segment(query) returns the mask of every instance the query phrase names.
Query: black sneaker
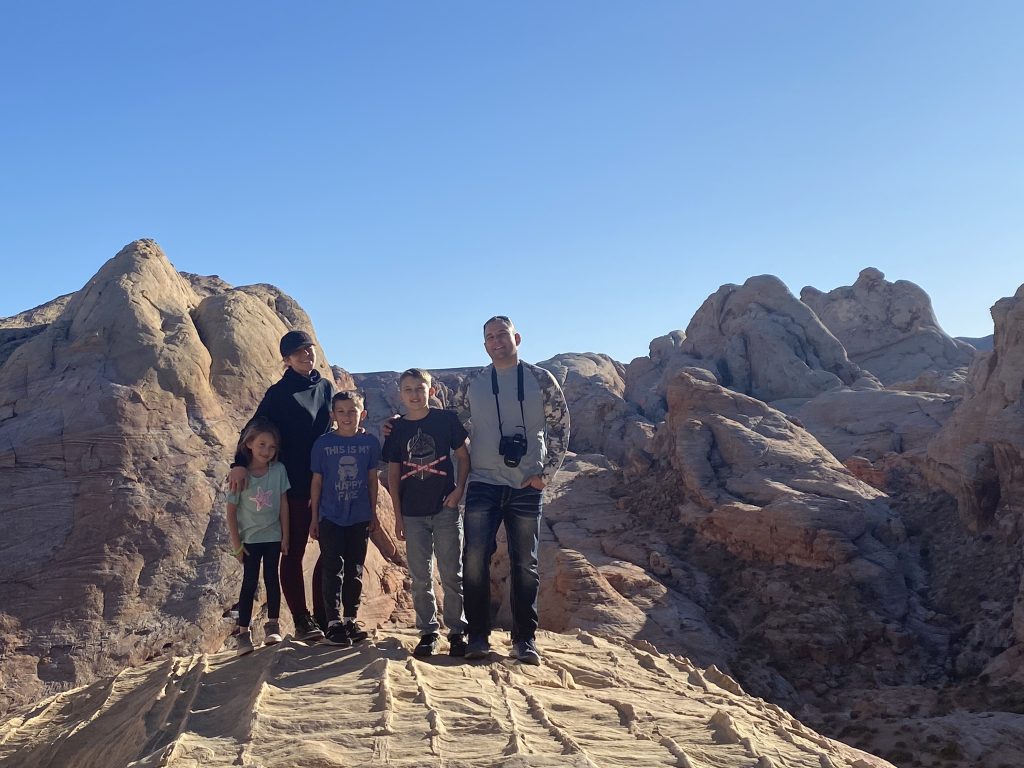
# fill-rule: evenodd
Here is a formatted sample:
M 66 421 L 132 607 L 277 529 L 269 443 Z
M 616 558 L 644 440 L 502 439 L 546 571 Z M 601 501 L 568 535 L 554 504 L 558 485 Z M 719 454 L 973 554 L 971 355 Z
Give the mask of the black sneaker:
M 465 657 L 467 649 L 467 644 L 465 640 L 464 635 L 455 633 L 449 636 L 449 656 L 454 657 Z
M 344 625 L 341 623 L 330 625 L 325 636 L 325 640 L 329 644 L 341 647 L 349 647 L 353 644 L 349 636 Z
M 367 632 L 360 628 L 356 622 L 351 620 L 345 622 L 344 626 L 350 640 L 354 643 L 360 642 L 366 640 L 368 636 Z
M 307 615 L 295 619 L 295 625 L 296 639 L 301 640 L 318 640 L 324 638 L 324 633 L 317 624 L 315 620 L 311 615 Z
M 516 642 L 514 649 L 514 658 L 518 659 L 520 663 L 536 666 L 541 664 L 541 660 L 534 640 L 529 639 Z
M 470 635 L 469 641 L 465 655 L 466 659 L 482 659 L 488 657 L 491 652 L 491 647 L 487 636 L 476 636 Z
M 440 636 L 436 633 L 429 633 L 423 635 L 420 640 L 413 653 L 414 656 L 422 658 L 429 657 L 435 653 L 437 644 Z

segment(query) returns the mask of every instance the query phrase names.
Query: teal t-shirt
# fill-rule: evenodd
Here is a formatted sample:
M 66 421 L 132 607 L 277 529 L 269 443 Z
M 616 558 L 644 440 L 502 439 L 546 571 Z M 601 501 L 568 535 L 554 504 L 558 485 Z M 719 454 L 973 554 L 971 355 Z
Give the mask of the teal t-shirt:
M 236 513 L 240 536 L 242 543 L 261 543 L 281 541 L 282 533 L 280 522 L 280 511 L 281 497 L 290 487 L 286 470 L 281 462 L 272 462 L 264 475 L 257 477 L 250 473 L 247 487 L 239 493 L 228 492 L 227 501 L 236 505 Z

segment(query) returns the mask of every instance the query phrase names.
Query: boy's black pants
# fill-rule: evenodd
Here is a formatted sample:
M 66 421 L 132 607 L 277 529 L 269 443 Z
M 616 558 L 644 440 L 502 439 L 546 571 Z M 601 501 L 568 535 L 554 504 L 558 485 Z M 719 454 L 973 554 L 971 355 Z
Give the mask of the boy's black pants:
M 326 519 L 321 519 L 319 525 L 319 539 L 322 563 L 322 585 L 327 621 L 338 621 L 343 617 L 356 618 L 361 597 L 363 569 L 368 543 L 369 522 L 358 523 L 350 526 L 340 526 Z

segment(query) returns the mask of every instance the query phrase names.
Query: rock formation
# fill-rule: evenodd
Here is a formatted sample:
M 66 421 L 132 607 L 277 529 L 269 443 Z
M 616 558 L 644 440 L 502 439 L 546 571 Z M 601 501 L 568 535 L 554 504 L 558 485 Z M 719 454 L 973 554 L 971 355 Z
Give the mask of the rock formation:
M 824 293 L 812 287 L 805 287 L 799 296 L 844 346 L 851 360 L 874 375 L 886 385 L 898 385 L 903 389 L 923 388 L 927 391 L 960 392 L 965 372 L 976 351 L 969 345 L 951 337 L 942 330 L 935 317 L 928 295 L 916 284 L 903 280 L 888 283 L 880 270 L 867 268 L 861 271 L 853 286 L 846 286 Z
M 970 369 L 966 397 L 950 420 L 929 445 L 930 479 L 957 499 L 963 520 L 974 530 L 984 528 L 998 518 L 1009 534 L 1019 537 L 1024 531 L 1024 401 L 1021 394 L 1024 377 L 1024 285 L 1012 297 L 1001 299 L 992 308 L 995 331 L 994 350 L 980 355 Z
M 56 692 L 56 696 L 0 722 L 0 763 L 52 765 L 302 763 L 442 761 L 454 765 L 642 764 L 875 765 L 872 758 L 835 747 L 776 709 L 783 704 L 807 723 L 906 764 L 1013 766 L 1024 762 L 1023 608 L 1021 386 L 1024 363 L 1024 289 L 995 305 L 995 349 L 974 359 L 963 398 L 942 392 L 955 360 L 934 353 L 913 380 L 882 387 L 808 307 L 768 275 L 715 291 L 686 327 L 651 342 L 650 355 L 623 366 L 600 354 L 563 354 L 543 363 L 562 384 L 574 418 L 572 453 L 547 490 L 541 542 L 541 627 L 563 634 L 543 636 L 544 667 L 408 661 L 412 607 L 386 494 L 378 511 L 384 525 L 369 553 L 364 622 L 384 628 L 375 647 L 346 652 L 291 643 L 236 661 L 216 654 L 230 626 L 219 614 L 236 599 L 239 566 L 225 555 L 220 483 L 239 428 L 281 369 L 276 342 L 287 327 L 313 328 L 299 305 L 271 285 L 234 288 L 216 276 L 177 274 L 153 242 L 141 241 L 126 248 L 78 293 L 0 322 L 0 517 L 7 530 L 0 567 L 0 710 Z M 318 720 L 304 722 L 304 739 L 278 743 L 265 735 L 298 726 L 298 704 L 335 688 L 351 696 L 340 705 L 348 740 Z M 371 431 L 399 407 L 396 372 L 350 375 L 335 367 L 338 386 L 366 389 Z M 823 313 L 860 312 L 881 328 L 901 295 L 878 274 L 865 299 L 819 294 Z M 501 535 L 492 573 L 492 606 L 498 626 L 509 626 L 508 561 Z M 920 360 L 913 344 L 934 335 L 910 324 L 893 335 L 899 366 Z M 472 368 L 435 371 L 440 407 Z M 919 321 L 931 306 L 916 293 L 909 298 Z M 704 690 L 715 711 L 688 709 Z M 64 689 L 116 673 L 73 695 Z M 774 703 L 750 703 L 739 686 Z M 589 712 L 585 728 L 570 718 Z
M 850 361 L 842 345 L 822 324 L 810 309 L 795 298 L 778 278 L 770 275 L 749 278 L 742 286 L 724 285 L 707 299 L 694 315 L 683 336 L 669 335 L 649 357 L 630 362 L 626 374 L 626 393 L 653 422 L 661 419 L 665 411 L 663 388 L 680 369 L 691 367 L 707 369 L 725 387 L 767 402 L 785 398 L 808 398 L 837 387 L 856 385 L 863 388 L 878 388 L 879 384 L 872 376 Z M 653 385 L 658 388 L 656 399 L 644 394 Z
M 626 463 L 631 455 L 643 451 L 653 431 L 649 422 L 640 415 L 635 407 L 624 401 L 624 366 L 605 355 L 590 353 L 565 353 L 538 364 L 553 374 L 563 390 L 572 418 L 571 445 L 576 453 L 599 453 L 620 464 Z
M 745 695 L 735 681 L 714 668 L 700 669 L 684 658 L 660 653 L 649 644 L 614 642 L 582 632 L 572 635 L 542 634 L 546 665 L 528 668 L 496 655 L 486 662 L 467 664 L 444 659 L 422 661 L 409 656 L 417 638 L 409 631 L 378 633 L 371 642 L 349 650 L 290 642 L 239 659 L 227 654 L 180 657 L 154 662 L 74 692 L 58 695 L 0 725 L 0 763 L 57 768 L 103 768 L 255 765 L 334 766 L 381 764 L 397 768 L 430 765 L 487 768 L 638 765 L 646 768 L 717 765 L 788 766 L 795 768 L 893 768 L 889 763 L 814 732 L 776 706 Z
M 295 302 L 269 286 L 229 289 L 209 279 L 204 299 L 174 270 L 155 242 L 143 240 L 128 245 L 71 298 L 51 303 L 35 325 L 39 330 L 12 343 L 0 370 L 0 517 L 6 530 L 0 561 L 0 709 L 112 672 L 166 652 L 218 648 L 229 627 L 220 617 L 238 589 L 238 565 L 227 555 L 221 486 L 240 427 L 282 368 L 276 342 L 288 327 L 313 327 Z M 375 583 L 396 586 L 384 559 L 374 554 Z M 393 599 L 376 607 L 384 617 L 395 610 Z M 22 326 L 33 324 L 26 312 Z

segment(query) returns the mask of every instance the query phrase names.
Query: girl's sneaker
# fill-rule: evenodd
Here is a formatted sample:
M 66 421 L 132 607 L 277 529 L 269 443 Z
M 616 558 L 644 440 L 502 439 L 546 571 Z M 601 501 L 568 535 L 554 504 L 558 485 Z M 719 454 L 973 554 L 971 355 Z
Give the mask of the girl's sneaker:
M 264 643 L 268 645 L 280 643 L 283 639 L 283 638 L 280 632 L 279 622 L 275 620 L 265 622 L 264 627 Z
M 249 629 L 245 629 L 240 631 L 237 637 L 236 648 L 236 656 L 241 656 L 253 652 L 254 648 L 251 636 L 251 632 Z

